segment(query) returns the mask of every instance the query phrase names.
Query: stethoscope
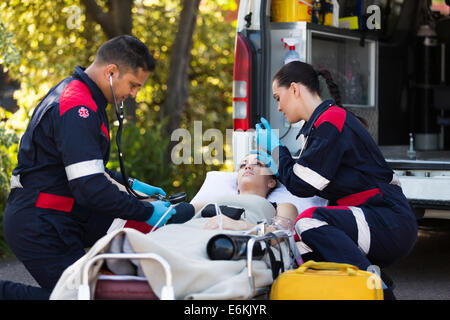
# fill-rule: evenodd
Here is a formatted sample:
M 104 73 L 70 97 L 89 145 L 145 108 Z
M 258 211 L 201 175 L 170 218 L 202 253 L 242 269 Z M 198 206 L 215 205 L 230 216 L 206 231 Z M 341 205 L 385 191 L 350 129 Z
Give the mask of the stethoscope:
M 123 123 L 124 115 L 124 108 L 123 101 L 121 102 L 120 107 L 118 106 L 115 95 L 112 82 L 112 72 L 109 79 L 109 80 L 114 102 L 116 115 L 119 123 L 119 125 L 116 136 L 116 143 L 118 150 L 119 160 L 122 178 L 126 189 L 128 194 L 132 195 L 141 200 L 152 198 L 159 200 L 169 201 L 173 205 L 185 201 L 186 197 L 187 196 L 185 192 L 181 192 L 168 197 L 159 194 L 150 196 L 141 196 L 131 188 L 130 183 L 130 179 L 126 174 L 125 167 L 123 161 L 123 154 L 121 150 L 121 140 Z
M 304 137 L 305 137 L 305 139 L 299 154 L 298 159 L 301 156 L 305 148 L 306 148 L 309 136 L 314 126 L 314 124 L 320 115 L 322 115 L 327 109 L 333 105 L 333 103 L 331 103 L 325 107 L 323 111 L 317 114 L 312 121 L 312 124 L 308 130 L 308 131 Z
M 128 177 L 126 173 L 123 161 L 123 155 L 121 149 L 121 140 L 123 123 L 124 115 L 124 111 L 123 100 L 121 103 L 120 107 L 118 106 L 115 95 L 112 82 L 112 72 L 109 79 L 114 102 L 116 115 L 118 120 L 119 124 L 118 130 L 116 136 L 116 144 L 118 149 L 119 161 L 123 182 L 128 194 L 132 195 L 141 200 L 150 198 L 147 196 L 141 196 L 131 188 Z

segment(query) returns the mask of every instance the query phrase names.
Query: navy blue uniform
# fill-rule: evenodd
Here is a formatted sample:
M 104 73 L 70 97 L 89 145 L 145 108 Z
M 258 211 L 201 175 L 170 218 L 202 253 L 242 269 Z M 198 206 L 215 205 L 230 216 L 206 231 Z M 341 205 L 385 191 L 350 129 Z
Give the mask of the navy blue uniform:
M 81 67 L 76 67 L 72 77 L 67 78 L 51 89 L 35 109 L 26 131 L 21 140 L 18 156 L 18 164 L 13 173 L 11 180 L 11 192 L 8 199 L 4 215 L 4 232 L 9 245 L 14 254 L 21 260 L 42 288 L 50 292 L 64 269 L 85 254 L 84 248 L 91 246 L 97 239 L 104 235 L 114 218 L 139 221 L 147 221 L 153 213 L 153 206 L 149 203 L 140 201 L 121 191 L 105 176 L 105 172 L 122 184 L 121 175 L 106 168 L 110 150 L 109 123 L 106 111 L 107 101 L 97 85 L 88 76 Z
M 364 270 L 373 265 L 384 267 L 407 255 L 413 247 L 417 237 L 417 222 L 408 202 L 403 193 L 397 177 L 385 160 L 376 144 L 368 132 L 354 115 L 339 107 L 333 105 L 333 101 L 327 100 L 317 107 L 300 131 L 306 138 L 306 145 L 298 159 L 294 162 L 287 147 L 279 147 L 279 168 L 280 180 L 292 194 L 302 197 L 319 196 L 329 200 L 329 206 L 311 208 L 299 214 L 295 224 L 296 235 L 315 255 L 315 259 L 353 264 Z

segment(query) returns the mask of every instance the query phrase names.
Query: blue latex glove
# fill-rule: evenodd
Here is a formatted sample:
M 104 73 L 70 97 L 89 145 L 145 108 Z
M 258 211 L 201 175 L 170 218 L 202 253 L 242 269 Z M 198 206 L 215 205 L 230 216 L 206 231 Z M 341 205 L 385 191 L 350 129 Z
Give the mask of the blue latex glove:
M 278 168 L 279 168 L 278 164 L 273 158 L 273 157 L 263 150 L 259 149 L 261 150 L 251 150 L 250 153 L 253 154 L 257 154 L 257 158 L 267 165 L 267 166 L 271 171 L 272 173 L 278 177 L 279 177 L 279 175 Z
M 150 185 L 142 182 L 136 179 L 134 179 L 134 181 L 132 185 L 132 188 L 133 190 L 141 192 L 149 196 L 156 195 L 154 194 L 159 194 L 165 196 L 166 196 L 166 194 L 162 188 L 156 187 Z
M 261 123 L 256 124 L 255 128 L 256 128 L 255 140 L 257 145 L 257 148 L 266 150 L 271 154 L 276 147 L 282 146 L 279 138 L 275 132 L 274 133 L 269 123 L 265 118 L 261 118 Z M 265 129 L 262 128 L 261 124 L 263 124 Z
M 151 217 L 145 222 L 148 224 L 155 227 L 160 227 L 164 225 L 176 211 L 174 207 L 165 215 L 163 219 L 164 212 L 165 213 L 168 211 L 171 204 L 167 201 L 163 201 L 159 200 L 158 201 L 154 201 L 150 203 L 154 206 L 154 212 L 153 212 Z M 158 224 L 158 221 L 162 218 L 162 219 Z

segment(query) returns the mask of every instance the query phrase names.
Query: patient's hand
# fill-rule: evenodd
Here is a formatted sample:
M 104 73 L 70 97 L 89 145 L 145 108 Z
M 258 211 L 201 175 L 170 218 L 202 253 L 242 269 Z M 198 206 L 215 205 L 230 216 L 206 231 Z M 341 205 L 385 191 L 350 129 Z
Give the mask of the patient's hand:
M 253 225 L 245 221 L 241 220 L 235 220 L 228 217 L 224 215 L 221 215 L 222 219 L 222 228 L 228 230 L 232 230 L 239 231 L 252 229 Z M 214 216 L 207 221 L 204 226 L 205 229 L 218 229 L 219 227 L 219 216 Z

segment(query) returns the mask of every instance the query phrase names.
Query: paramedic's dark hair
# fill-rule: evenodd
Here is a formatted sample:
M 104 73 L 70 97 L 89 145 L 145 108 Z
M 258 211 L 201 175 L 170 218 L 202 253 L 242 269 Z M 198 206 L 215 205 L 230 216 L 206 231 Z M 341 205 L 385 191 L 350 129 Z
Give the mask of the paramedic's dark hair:
M 278 86 L 289 88 L 292 82 L 300 83 L 309 89 L 311 93 L 321 94 L 319 76 L 322 76 L 325 80 L 329 91 L 333 98 L 336 105 L 344 109 L 345 109 L 342 105 L 342 101 L 339 89 L 337 85 L 332 78 L 331 74 L 328 70 L 322 69 L 316 71 L 310 64 L 298 61 L 292 61 L 281 68 L 274 76 L 273 81 L 277 81 Z M 350 112 L 361 121 L 361 122 L 367 129 L 368 125 L 366 120 Z
M 130 35 L 122 35 L 111 39 L 101 45 L 97 52 L 96 58 L 101 62 L 108 63 L 114 63 L 120 68 L 130 68 L 136 73 L 139 67 L 146 71 L 153 71 L 155 67 L 155 61 L 145 44 L 135 37 Z

